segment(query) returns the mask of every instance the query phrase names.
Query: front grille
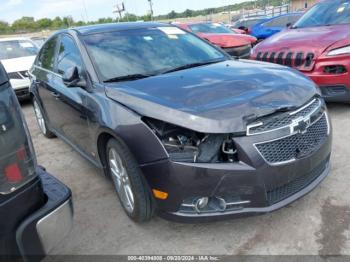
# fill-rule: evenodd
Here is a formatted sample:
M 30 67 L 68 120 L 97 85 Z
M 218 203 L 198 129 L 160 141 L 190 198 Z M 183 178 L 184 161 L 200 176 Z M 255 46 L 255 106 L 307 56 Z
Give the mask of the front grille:
M 312 66 L 315 56 L 313 53 L 307 53 L 305 54 L 301 52 L 294 53 L 292 52 L 270 52 L 272 53 L 266 52 L 263 53 L 259 51 L 256 57 L 256 60 L 268 62 L 275 63 L 288 66 L 291 67 L 304 67 L 304 69 L 310 68 Z
M 9 73 L 8 74 L 9 79 L 24 79 L 28 78 L 28 71 L 21 71 L 17 72 L 13 72 Z
M 291 196 L 305 188 L 318 178 L 325 170 L 327 166 L 329 161 L 329 156 L 328 158 L 312 171 L 309 173 L 303 176 L 299 177 L 285 185 L 267 191 L 267 200 L 270 206 L 271 205 L 275 204 Z
M 276 164 L 286 162 L 305 157 L 316 151 L 324 143 L 328 136 L 329 130 L 329 126 L 327 116 L 325 112 L 322 117 L 308 128 L 305 133 L 299 133 L 286 137 L 272 141 L 258 144 L 255 145 L 260 153 L 268 163 L 272 164 Z
M 29 71 L 20 71 L 19 73 L 22 77 L 26 78 L 29 77 L 28 72 Z
M 19 72 L 10 72 L 12 73 L 8 73 L 9 80 L 10 79 L 23 79 L 23 77 L 19 74 L 17 73 Z
M 259 119 L 259 122 L 254 123 L 249 125 L 247 133 L 250 135 L 254 135 L 275 130 L 284 127 L 286 127 L 291 124 L 295 120 L 301 117 L 305 117 L 315 115 L 318 119 L 319 115 L 316 114 L 322 110 L 322 101 L 318 98 L 313 100 L 309 103 L 302 107 L 296 111 L 288 113 L 281 113 L 271 116 Z
M 245 45 L 247 46 L 243 46 L 231 48 L 224 48 L 223 50 L 229 54 L 230 55 L 234 57 L 245 58 L 249 58 L 251 49 L 251 45 Z

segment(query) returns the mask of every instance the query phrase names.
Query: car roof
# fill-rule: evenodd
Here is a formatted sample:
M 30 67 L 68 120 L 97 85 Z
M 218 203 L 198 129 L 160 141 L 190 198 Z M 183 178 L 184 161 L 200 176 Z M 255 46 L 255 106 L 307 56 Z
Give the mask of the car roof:
M 177 24 L 190 25 L 205 24 L 221 24 L 219 23 L 212 22 L 206 21 L 198 21 L 196 22 L 186 22 L 174 23 L 175 25 Z
M 239 22 L 244 21 L 259 20 L 268 19 L 272 17 L 266 16 L 251 16 L 249 17 L 244 17 L 238 20 Z
M 152 22 L 123 22 L 121 23 L 113 23 L 94 25 L 85 26 L 72 28 L 70 29 L 77 32 L 82 35 L 87 35 L 92 34 L 109 32 L 114 31 L 119 31 L 137 29 L 142 29 L 155 27 L 170 26 L 174 26 L 168 23 Z
M 276 16 L 275 16 L 269 19 L 270 20 L 272 20 L 280 17 L 287 16 L 299 15 L 303 15 L 305 13 L 303 12 L 292 12 L 290 13 L 283 14 Z

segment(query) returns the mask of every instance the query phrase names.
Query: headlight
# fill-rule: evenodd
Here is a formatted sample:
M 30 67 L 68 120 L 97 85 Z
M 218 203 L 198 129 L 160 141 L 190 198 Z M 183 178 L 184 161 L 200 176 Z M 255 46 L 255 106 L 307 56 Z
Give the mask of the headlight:
M 328 51 L 328 56 L 333 56 L 346 54 L 350 54 L 350 46 L 346 46 L 346 47 L 339 48 L 332 50 L 329 52 Z
M 228 134 L 204 134 L 157 120 L 149 118 L 143 118 L 144 121 L 159 138 L 168 154 L 170 159 L 175 162 L 200 163 L 212 163 L 233 162 L 238 161 L 237 156 L 237 151 L 232 136 Z

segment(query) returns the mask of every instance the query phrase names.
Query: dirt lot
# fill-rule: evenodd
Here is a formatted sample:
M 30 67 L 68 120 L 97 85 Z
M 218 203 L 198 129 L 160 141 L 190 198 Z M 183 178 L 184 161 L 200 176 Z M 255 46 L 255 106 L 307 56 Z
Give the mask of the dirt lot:
M 38 158 L 38 162 L 72 189 L 74 198 L 75 212 L 75 224 L 69 236 L 54 250 L 52 254 L 191 254 L 195 255 L 207 254 L 226 255 L 237 254 L 282 254 L 286 255 L 301 254 L 323 254 L 332 255 L 345 254 L 350 255 L 350 175 L 349 171 L 350 165 L 350 105 L 329 105 L 334 128 L 334 146 L 332 160 L 333 166 L 331 175 L 315 190 L 310 194 L 288 207 L 268 215 L 208 224 L 192 225 L 186 225 L 169 222 L 156 217 L 150 223 L 138 225 L 130 221 L 123 212 L 111 184 L 95 167 L 90 164 L 59 139 L 47 140 L 39 133 L 31 106 L 27 103 L 22 106 L 30 128 Z

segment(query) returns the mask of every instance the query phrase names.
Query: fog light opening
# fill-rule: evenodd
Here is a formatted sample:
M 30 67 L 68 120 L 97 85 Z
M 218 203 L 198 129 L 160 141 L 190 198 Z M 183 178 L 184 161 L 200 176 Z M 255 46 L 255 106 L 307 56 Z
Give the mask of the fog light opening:
M 223 198 L 217 197 L 218 202 L 219 200 L 219 204 L 218 207 L 219 205 L 219 209 L 222 213 L 223 212 L 225 211 L 227 206 L 226 202 Z
M 203 198 L 199 198 L 196 202 L 195 207 L 197 212 L 200 213 L 201 211 L 202 210 L 206 208 L 209 202 L 209 198 L 207 197 L 201 197 Z

